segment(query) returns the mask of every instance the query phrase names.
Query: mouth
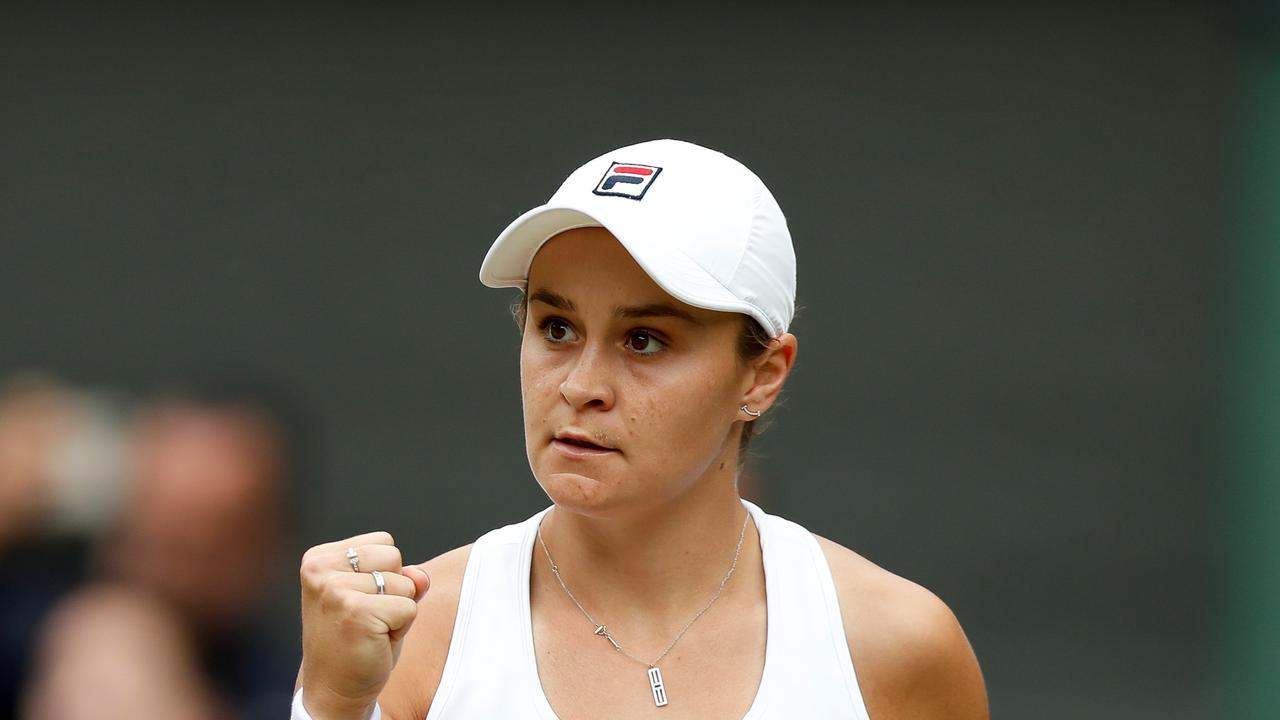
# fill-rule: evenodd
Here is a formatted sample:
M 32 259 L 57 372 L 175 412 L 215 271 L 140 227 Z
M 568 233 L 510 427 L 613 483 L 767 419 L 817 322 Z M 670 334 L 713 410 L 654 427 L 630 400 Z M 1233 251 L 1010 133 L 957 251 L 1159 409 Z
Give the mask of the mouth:
M 562 454 L 571 457 L 586 457 L 595 456 L 618 452 L 616 449 L 598 444 L 590 439 L 584 434 L 563 432 L 558 434 L 550 443 Z

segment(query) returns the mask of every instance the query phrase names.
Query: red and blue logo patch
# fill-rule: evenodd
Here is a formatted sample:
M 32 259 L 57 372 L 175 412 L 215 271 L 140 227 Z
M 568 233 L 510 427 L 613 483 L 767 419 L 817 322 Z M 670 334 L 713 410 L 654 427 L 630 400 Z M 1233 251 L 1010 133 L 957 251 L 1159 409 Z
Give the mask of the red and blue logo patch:
M 641 200 L 661 171 L 661 167 L 630 163 L 614 162 L 593 191 L 595 195 L 624 197 L 636 200 Z

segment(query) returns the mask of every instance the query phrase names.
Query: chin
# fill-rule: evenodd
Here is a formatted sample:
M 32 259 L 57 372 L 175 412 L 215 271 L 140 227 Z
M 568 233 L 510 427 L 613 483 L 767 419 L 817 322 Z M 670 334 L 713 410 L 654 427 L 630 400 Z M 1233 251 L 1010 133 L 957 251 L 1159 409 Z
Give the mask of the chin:
M 615 484 L 592 476 L 570 471 L 555 470 L 542 472 L 534 471 L 539 484 L 555 505 L 575 514 L 599 517 L 610 515 L 612 510 L 625 503 L 625 499 L 621 497 Z

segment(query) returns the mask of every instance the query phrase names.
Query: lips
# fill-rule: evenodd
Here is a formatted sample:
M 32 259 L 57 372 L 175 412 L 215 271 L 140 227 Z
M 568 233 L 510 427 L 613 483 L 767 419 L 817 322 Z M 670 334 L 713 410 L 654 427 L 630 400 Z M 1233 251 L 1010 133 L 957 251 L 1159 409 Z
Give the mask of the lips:
M 576 431 L 560 431 L 551 443 L 564 454 L 575 457 L 582 457 L 617 452 L 616 448 L 600 444 L 587 433 Z
M 608 449 L 592 443 L 571 438 L 556 438 L 561 442 L 567 443 L 575 446 L 593 449 Z
M 589 436 L 585 433 L 575 432 L 558 432 L 556 436 L 557 441 L 565 443 L 572 446 L 589 448 L 589 450 L 614 450 L 614 448 L 602 445 Z

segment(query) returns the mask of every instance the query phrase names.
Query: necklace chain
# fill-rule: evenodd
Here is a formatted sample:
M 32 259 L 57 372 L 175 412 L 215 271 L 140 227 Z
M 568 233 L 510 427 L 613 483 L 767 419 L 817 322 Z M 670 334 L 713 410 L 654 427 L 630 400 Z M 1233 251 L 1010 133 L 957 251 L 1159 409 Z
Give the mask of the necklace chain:
M 557 565 L 553 559 L 542 535 L 540 521 L 537 531 L 538 539 L 545 553 L 553 573 L 562 588 L 582 613 L 591 623 L 594 628 L 594 634 L 604 637 L 611 643 L 616 650 L 632 660 L 650 668 L 655 668 L 699 618 L 708 611 L 720 597 L 734 572 L 742 550 L 747 524 L 750 519 L 750 512 L 746 512 L 738 540 L 733 560 L 714 595 L 707 604 L 692 617 L 660 655 L 651 662 L 642 659 L 630 653 L 617 642 L 605 625 L 596 622 L 568 587 L 561 576 Z

